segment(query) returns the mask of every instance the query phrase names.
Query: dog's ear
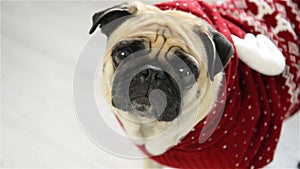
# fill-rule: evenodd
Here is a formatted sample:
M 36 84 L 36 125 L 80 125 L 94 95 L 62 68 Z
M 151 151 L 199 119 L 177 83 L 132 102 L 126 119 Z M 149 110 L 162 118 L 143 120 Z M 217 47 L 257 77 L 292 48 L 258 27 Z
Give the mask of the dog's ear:
M 207 56 L 208 61 L 207 70 L 211 80 L 213 81 L 214 80 L 214 76 L 223 70 L 227 65 L 234 52 L 234 49 L 232 45 L 226 37 L 212 28 L 212 27 L 208 26 L 208 33 L 205 33 L 201 31 L 197 30 L 196 31 L 196 32 L 200 37 L 206 49 Z
M 118 5 L 105 10 L 94 14 L 92 18 L 93 24 L 89 32 L 89 34 L 92 34 L 96 29 L 99 26 L 104 34 L 108 36 L 120 25 L 130 17 L 130 15 L 134 14 L 137 12 L 137 8 L 135 4 L 133 3 L 124 3 L 119 5 Z M 114 20 L 118 20 L 114 22 L 113 23 Z

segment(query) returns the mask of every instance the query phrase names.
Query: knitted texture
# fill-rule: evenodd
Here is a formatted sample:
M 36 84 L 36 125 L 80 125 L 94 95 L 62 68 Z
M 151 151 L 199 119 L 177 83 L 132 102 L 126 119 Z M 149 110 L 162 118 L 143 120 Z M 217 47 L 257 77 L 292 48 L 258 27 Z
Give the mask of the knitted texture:
M 271 162 L 277 145 L 283 120 L 299 110 L 300 88 L 300 66 L 299 45 L 300 23 L 299 2 L 274 0 L 274 2 L 264 1 L 238 0 L 226 1 L 220 4 L 216 4 L 210 5 L 202 1 L 182 1 L 166 2 L 155 5 L 162 10 L 178 10 L 191 13 L 205 20 L 213 27 L 225 36 L 233 44 L 231 33 L 243 39 L 246 33 L 263 34 L 270 38 L 280 49 L 285 57 L 287 65 L 283 74 L 278 76 L 265 76 L 251 69 L 238 59 L 238 55 L 236 51 L 225 70 L 225 79 L 224 83 L 215 106 L 207 118 L 203 119 L 180 143 L 161 155 L 150 157 L 154 160 L 164 165 L 179 168 L 231 168 L 235 167 L 244 168 L 257 168 L 262 167 Z M 224 112 L 222 107 L 225 103 Z

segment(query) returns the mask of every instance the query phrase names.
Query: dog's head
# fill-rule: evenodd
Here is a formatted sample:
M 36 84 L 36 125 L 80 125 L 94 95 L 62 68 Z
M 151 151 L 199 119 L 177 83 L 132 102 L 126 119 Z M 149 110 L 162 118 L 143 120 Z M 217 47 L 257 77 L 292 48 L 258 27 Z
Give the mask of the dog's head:
M 177 118 L 181 113 L 193 111 L 199 112 L 203 118 L 211 107 L 222 79 L 221 73 L 224 68 L 233 54 L 233 48 L 229 41 L 221 34 L 210 27 L 206 22 L 191 14 L 178 11 L 162 11 L 155 7 L 137 2 L 132 3 L 125 3 L 94 14 L 93 19 L 93 23 L 90 33 L 93 33 L 98 26 L 99 26 L 104 34 L 108 36 L 107 51 L 103 65 L 104 89 L 109 92 L 107 99 L 117 111 L 120 117 L 124 113 L 131 115 L 145 117 L 156 120 L 158 122 L 170 122 Z M 200 106 L 202 110 L 191 110 Z

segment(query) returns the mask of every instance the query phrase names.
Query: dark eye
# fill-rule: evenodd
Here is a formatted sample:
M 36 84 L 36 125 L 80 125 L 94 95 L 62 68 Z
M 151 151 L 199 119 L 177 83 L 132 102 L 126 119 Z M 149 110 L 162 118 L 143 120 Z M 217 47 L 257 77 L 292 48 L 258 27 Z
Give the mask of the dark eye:
M 193 80 L 194 76 L 193 73 L 187 68 L 181 68 L 179 69 L 180 75 L 182 78 L 185 84 L 187 84 L 191 83 L 194 79 Z
M 190 68 L 180 68 L 179 70 L 181 79 L 182 79 L 184 89 L 188 89 L 193 86 L 193 84 L 197 81 L 194 76 L 192 72 L 188 69 Z
M 113 61 L 115 65 L 119 65 L 129 54 L 130 56 L 130 51 L 126 50 L 120 50 L 116 52 L 115 52 L 113 56 Z
M 175 55 L 179 57 L 187 66 L 188 67 L 180 68 L 179 69 L 180 74 L 181 72 L 182 77 L 183 77 L 187 80 L 191 78 L 197 79 L 199 75 L 199 71 L 197 66 L 195 62 L 190 58 L 192 56 L 189 56 L 185 53 L 180 50 L 177 50 L 173 53 L 175 53 Z
M 112 51 L 112 57 L 115 69 L 126 57 L 127 57 L 132 54 L 138 51 L 145 49 L 147 45 L 146 44 L 146 40 L 144 39 L 140 39 L 142 40 L 123 40 L 116 44 Z

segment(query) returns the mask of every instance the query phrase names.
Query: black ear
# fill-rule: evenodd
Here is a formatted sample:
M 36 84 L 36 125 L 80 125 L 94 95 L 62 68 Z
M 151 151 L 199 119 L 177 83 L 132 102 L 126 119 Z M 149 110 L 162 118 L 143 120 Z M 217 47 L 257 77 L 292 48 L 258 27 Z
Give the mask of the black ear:
M 123 4 L 118 5 L 105 10 L 94 14 L 92 18 L 93 24 L 89 32 L 89 34 L 92 34 L 96 29 L 99 26 L 104 34 L 108 36 L 120 25 L 129 18 L 128 16 L 132 14 L 136 13 L 137 9 L 136 7 L 127 3 L 123 3 Z M 114 22 L 113 21 L 115 20 L 118 19 L 118 21 Z
M 223 70 L 227 65 L 234 52 L 234 49 L 232 45 L 227 39 L 226 37 L 209 26 L 209 35 L 205 33 L 198 30 L 196 31 L 197 33 L 200 37 L 204 45 L 207 54 L 208 64 L 207 70 L 211 80 L 213 81 L 214 80 L 214 76 Z M 208 35 L 209 36 L 211 37 L 209 39 Z

